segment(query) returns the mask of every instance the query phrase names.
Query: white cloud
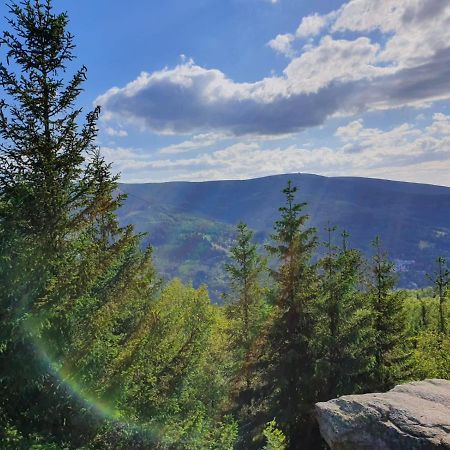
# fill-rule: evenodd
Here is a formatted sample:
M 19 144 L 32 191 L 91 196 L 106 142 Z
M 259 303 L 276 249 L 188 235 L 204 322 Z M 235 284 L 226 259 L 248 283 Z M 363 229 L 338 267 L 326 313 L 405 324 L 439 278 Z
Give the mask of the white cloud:
M 427 132 L 431 135 L 450 135 L 450 115 L 446 115 L 441 113 L 435 113 L 433 116 L 433 122 L 430 126 L 426 128 Z
M 327 16 L 323 16 L 316 14 L 308 16 L 303 18 L 299 26 L 296 31 L 296 36 L 300 38 L 304 38 L 317 35 L 324 28 L 327 23 L 329 19 Z
M 357 137 L 359 133 L 363 128 L 363 123 L 362 119 L 360 119 L 355 121 L 351 122 L 344 126 L 339 127 L 336 132 L 335 135 L 344 140 L 348 140 Z
M 392 62 L 399 67 L 411 67 L 420 63 L 433 56 L 437 51 L 448 48 L 450 39 L 450 2 L 443 0 L 392 0 L 384 1 L 362 0 L 352 0 L 343 7 L 333 27 L 333 31 L 369 32 L 374 30 L 378 30 L 388 35 L 393 34 L 387 41 L 384 49 L 380 54 L 380 61 Z
M 343 127 L 337 128 L 336 135 L 343 144 L 339 151 L 352 155 L 351 164 L 360 173 L 372 176 L 378 174 L 382 177 L 384 173 L 399 174 L 393 178 L 406 179 L 407 174 L 410 181 L 420 181 L 435 183 L 450 184 L 443 177 L 437 178 L 430 170 L 427 174 L 428 178 L 417 179 L 415 171 L 419 167 L 436 167 L 436 163 L 441 162 L 447 165 L 450 161 L 450 117 L 439 113 L 433 115 L 433 120 L 430 126 L 423 129 L 419 128 L 412 124 L 406 123 L 388 130 L 364 127 L 362 120 L 354 121 Z M 424 168 L 419 170 L 424 175 Z
M 313 14 L 313 15 L 303 17 L 295 33 L 278 34 L 275 38 L 269 41 L 267 45 L 277 52 L 293 59 L 297 53 L 293 45 L 296 40 L 301 39 L 303 40 L 309 38 L 310 43 L 303 45 L 303 51 L 313 49 L 311 42 L 313 37 L 318 35 L 330 22 L 336 15 L 336 12 L 331 12 L 330 14 L 324 15 Z
M 290 89 L 295 92 L 316 93 L 336 80 L 342 83 L 384 74 L 390 72 L 390 68 L 382 68 L 374 66 L 380 45 L 372 43 L 367 37 L 361 37 L 354 40 L 335 40 L 329 36 L 325 36 L 319 44 L 292 61 L 285 69 L 286 81 Z
M 216 133 L 206 133 L 193 136 L 190 140 L 187 140 L 177 144 L 175 144 L 161 148 L 158 152 L 161 154 L 178 154 L 206 147 L 209 147 L 227 138 L 225 135 Z
M 128 136 L 128 132 L 126 130 L 120 129 L 116 129 L 111 127 L 107 127 L 105 130 L 105 131 L 109 136 L 114 137 L 126 137 Z
M 238 179 L 292 172 L 306 172 L 330 175 L 366 176 L 425 182 L 436 184 L 450 184 L 447 173 L 450 166 L 450 117 L 441 113 L 436 113 L 428 127 L 420 128 L 413 124 L 404 123 L 387 130 L 365 126 L 362 120 L 352 121 L 336 130 L 337 147 L 291 144 L 282 145 L 257 142 L 250 139 L 234 143 L 216 151 L 202 153 L 193 157 L 166 153 L 163 158 L 145 151 L 122 148 L 106 148 L 102 150 L 109 161 L 113 161 L 116 169 L 126 174 L 125 181 L 134 182 L 144 181 Z
M 220 70 L 203 68 L 187 58 L 178 66 L 150 73 L 143 72 L 138 78 L 122 88 L 112 88 L 96 100 L 105 110 L 105 119 L 133 125 L 152 132 L 187 134 L 221 133 L 239 135 L 253 134 L 272 135 L 302 131 L 306 128 L 323 124 L 329 117 L 347 115 L 378 109 L 431 105 L 435 100 L 450 99 L 450 3 L 445 0 L 351 0 L 341 8 L 324 16 L 314 15 L 303 18 L 295 34 L 280 34 L 268 43 L 273 49 L 291 58 L 283 72 L 254 82 L 235 82 Z M 310 42 L 295 55 L 294 48 L 298 40 L 316 35 L 325 31 L 330 33 Z M 381 38 L 373 39 L 375 29 L 381 34 Z M 352 33 L 344 40 L 342 33 L 348 31 Z
M 378 29 L 385 33 L 396 31 L 404 11 L 404 9 L 409 0 L 388 0 L 382 1 L 360 0 L 353 0 L 343 5 L 337 16 L 336 20 L 331 31 L 348 31 L 361 32 L 371 31 Z
M 291 34 L 280 34 L 270 41 L 269 41 L 267 45 L 277 52 L 286 56 L 291 57 L 295 54 L 291 44 L 294 40 L 294 36 Z
M 237 179 L 283 173 L 301 171 L 309 164 L 314 162 L 321 165 L 328 163 L 335 167 L 346 163 L 333 150 L 326 148 L 310 150 L 293 146 L 289 146 L 285 148 L 277 147 L 270 149 L 263 149 L 258 142 L 239 142 L 212 153 L 206 153 L 196 157 L 180 159 L 160 159 L 143 161 L 141 152 L 119 148 L 116 155 L 115 149 L 110 148 L 102 149 L 108 159 L 113 161 L 117 170 L 126 172 L 127 176 L 124 181 L 165 180 L 186 180 Z

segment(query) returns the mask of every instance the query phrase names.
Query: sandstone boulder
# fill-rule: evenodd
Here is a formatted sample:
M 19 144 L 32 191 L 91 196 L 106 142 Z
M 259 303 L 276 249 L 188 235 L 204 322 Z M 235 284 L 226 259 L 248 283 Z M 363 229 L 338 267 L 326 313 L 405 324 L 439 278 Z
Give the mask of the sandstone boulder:
M 332 450 L 407 450 L 450 449 L 450 381 L 434 379 L 400 385 L 385 393 L 380 393 L 344 396 L 330 401 L 316 404 L 316 416 L 320 426 L 321 434 Z

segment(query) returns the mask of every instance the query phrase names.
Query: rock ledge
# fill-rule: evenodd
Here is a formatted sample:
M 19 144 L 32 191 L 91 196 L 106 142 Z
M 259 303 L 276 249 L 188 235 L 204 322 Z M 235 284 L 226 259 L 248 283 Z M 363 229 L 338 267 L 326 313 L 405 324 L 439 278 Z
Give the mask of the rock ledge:
M 386 393 L 380 393 L 344 396 L 330 401 L 316 404 L 316 416 L 319 423 L 321 434 L 332 450 L 411 450 L 450 449 L 450 381 L 432 379 L 397 386 Z

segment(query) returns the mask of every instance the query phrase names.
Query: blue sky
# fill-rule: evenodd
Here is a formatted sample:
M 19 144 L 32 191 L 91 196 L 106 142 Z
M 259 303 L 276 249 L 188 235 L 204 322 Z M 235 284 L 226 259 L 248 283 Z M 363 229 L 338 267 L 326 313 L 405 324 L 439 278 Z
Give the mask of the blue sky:
M 88 80 L 82 100 L 86 108 L 102 104 L 99 145 L 126 183 L 178 180 L 239 179 L 289 172 L 305 172 L 329 175 L 365 176 L 450 185 L 450 3 L 444 0 L 351 0 L 347 1 L 257 0 L 135 0 L 127 2 L 115 0 L 55 0 L 55 5 L 68 11 L 77 46 L 78 62 L 88 66 Z M 4 17 L 7 8 L 2 4 L 0 11 Z

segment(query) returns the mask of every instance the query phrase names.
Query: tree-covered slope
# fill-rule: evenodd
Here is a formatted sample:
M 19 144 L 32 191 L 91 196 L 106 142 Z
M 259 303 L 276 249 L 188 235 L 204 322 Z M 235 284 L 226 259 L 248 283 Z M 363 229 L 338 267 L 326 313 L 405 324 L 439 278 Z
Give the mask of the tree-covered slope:
M 154 245 L 160 268 L 167 276 L 180 275 L 185 281 L 193 281 L 195 285 L 206 281 L 216 298 L 223 285 L 223 267 L 235 223 L 243 221 L 256 231 L 256 239 L 263 242 L 272 230 L 273 223 L 278 215 L 278 206 L 282 200 L 282 190 L 289 178 L 299 187 L 299 200 L 308 202 L 307 211 L 311 217 L 311 224 L 317 228 L 322 238 L 328 222 L 350 232 L 350 244 L 369 254 L 371 241 L 378 234 L 391 255 L 396 262 L 403 286 L 420 286 L 427 283 L 425 272 L 431 271 L 436 255 L 450 256 L 450 188 L 428 185 L 362 178 L 338 177 L 332 178 L 306 174 L 291 174 L 241 181 L 185 182 L 135 184 L 121 184 L 121 190 L 129 195 L 120 212 L 122 222 L 135 224 L 138 230 L 149 233 L 148 240 Z

